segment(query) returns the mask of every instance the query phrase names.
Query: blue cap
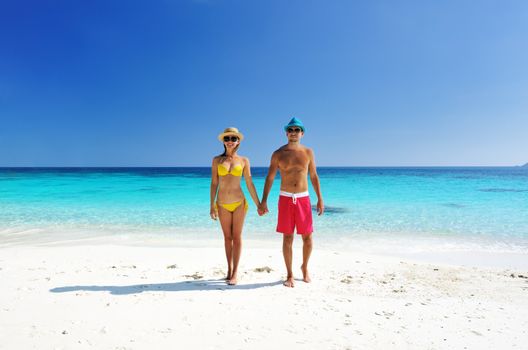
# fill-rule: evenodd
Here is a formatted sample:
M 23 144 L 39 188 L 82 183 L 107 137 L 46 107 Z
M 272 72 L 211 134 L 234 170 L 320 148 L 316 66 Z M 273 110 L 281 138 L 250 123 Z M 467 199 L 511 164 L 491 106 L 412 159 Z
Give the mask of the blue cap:
M 290 121 L 284 128 L 284 129 L 286 132 L 288 128 L 294 126 L 300 127 L 301 128 L 303 132 L 305 132 L 305 128 L 301 120 L 297 119 L 298 118 L 293 117 Z

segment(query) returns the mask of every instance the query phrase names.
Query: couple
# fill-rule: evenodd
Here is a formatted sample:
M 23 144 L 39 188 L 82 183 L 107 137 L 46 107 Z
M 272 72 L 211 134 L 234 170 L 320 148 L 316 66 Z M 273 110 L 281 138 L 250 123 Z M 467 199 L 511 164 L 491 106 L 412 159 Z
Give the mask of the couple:
M 324 206 L 312 150 L 300 144 L 305 130 L 303 123 L 298 118 L 292 118 L 290 122 L 284 127 L 288 142 L 273 153 L 265 183 L 261 203 L 259 199 L 251 175 L 249 159 L 237 154 L 240 143 L 244 138 L 237 128 L 227 128 L 217 137 L 224 144 L 224 152 L 220 155 L 213 158 L 210 197 L 211 206 L 210 211 L 211 218 L 215 220 L 219 217 L 224 237 L 225 250 L 228 265 L 227 280 L 228 284 L 233 285 L 237 284 L 238 267 L 242 245 L 242 229 L 248 205 L 241 188 L 241 177 L 244 176 L 248 190 L 258 210 L 260 216 L 268 213 L 267 198 L 278 170 L 280 171 L 281 179 L 280 193 L 278 207 L 278 222 L 276 231 L 283 234 L 283 254 L 287 271 L 287 277 L 283 285 L 294 288 L 294 281 L 292 269 L 292 250 L 294 227 L 303 238 L 303 263 L 301 267 L 304 282 L 311 282 L 308 272 L 308 262 L 312 249 L 312 231 L 313 233 L 311 206 L 308 194 L 308 173 L 318 199 L 317 204 L 318 215 L 324 214 Z

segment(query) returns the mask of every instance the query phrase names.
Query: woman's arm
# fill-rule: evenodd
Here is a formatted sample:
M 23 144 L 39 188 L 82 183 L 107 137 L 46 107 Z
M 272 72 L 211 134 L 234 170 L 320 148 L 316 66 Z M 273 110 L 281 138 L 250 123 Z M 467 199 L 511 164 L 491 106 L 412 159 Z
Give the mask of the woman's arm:
M 211 176 L 210 195 L 210 215 L 213 220 L 215 220 L 218 218 L 218 214 L 216 209 L 215 206 L 215 201 L 217 194 L 219 181 L 218 176 L 218 169 L 217 158 L 215 157 L 212 162 Z
M 244 176 L 247 188 L 257 208 L 259 208 L 260 204 L 260 203 L 256 189 L 252 180 L 250 165 L 249 159 L 248 158 L 244 158 L 244 164 L 245 162 L 244 171 Z

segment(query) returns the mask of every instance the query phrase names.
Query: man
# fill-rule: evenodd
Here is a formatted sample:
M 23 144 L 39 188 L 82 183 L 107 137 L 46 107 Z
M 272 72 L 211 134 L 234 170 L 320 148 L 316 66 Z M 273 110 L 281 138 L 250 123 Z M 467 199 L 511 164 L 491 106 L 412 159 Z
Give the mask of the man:
M 273 153 L 265 183 L 259 214 L 263 215 L 268 212 L 267 199 L 278 169 L 281 176 L 280 194 L 278 208 L 278 222 L 276 231 L 283 234 L 283 254 L 287 271 L 287 277 L 284 283 L 285 287 L 294 287 L 294 279 L 292 269 L 292 249 L 294 228 L 303 237 L 303 263 L 301 267 L 304 282 L 311 282 L 308 271 L 308 263 L 312 249 L 312 234 L 313 230 L 311 206 L 308 194 L 308 173 L 318 199 L 317 204 L 318 215 L 322 215 L 324 211 L 324 206 L 320 188 L 320 184 L 316 169 L 313 151 L 300 143 L 305 131 L 303 123 L 298 118 L 292 118 L 284 128 L 289 142 Z

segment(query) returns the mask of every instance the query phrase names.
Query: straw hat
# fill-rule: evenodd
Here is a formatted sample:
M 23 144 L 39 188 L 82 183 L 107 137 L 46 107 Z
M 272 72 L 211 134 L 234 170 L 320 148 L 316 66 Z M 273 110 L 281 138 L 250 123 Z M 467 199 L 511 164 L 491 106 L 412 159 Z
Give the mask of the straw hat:
M 218 135 L 218 140 L 222 142 L 223 142 L 224 135 L 225 136 L 230 135 L 234 135 L 238 137 L 241 142 L 244 138 L 243 134 L 239 132 L 239 130 L 235 127 L 228 127 L 222 133 Z

